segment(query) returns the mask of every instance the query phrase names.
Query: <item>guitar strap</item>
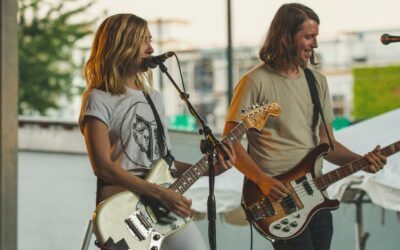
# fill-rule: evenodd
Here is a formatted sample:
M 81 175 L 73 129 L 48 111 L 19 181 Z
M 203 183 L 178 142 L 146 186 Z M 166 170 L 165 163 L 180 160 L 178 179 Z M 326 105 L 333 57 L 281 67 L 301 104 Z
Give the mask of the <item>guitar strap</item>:
M 318 91 L 316 86 L 317 81 L 314 75 L 309 68 L 304 68 L 305 76 L 307 80 L 309 88 L 311 95 L 312 101 L 314 105 L 313 127 L 314 131 L 315 131 L 318 120 L 318 113 L 319 113 L 323 123 L 329 142 L 332 151 L 334 148 L 334 146 L 328 130 L 322 109 L 321 103 L 319 98 Z
M 162 126 L 161 120 L 153 102 L 150 96 L 144 90 L 143 93 L 149 104 L 150 105 L 154 115 L 157 124 L 158 132 L 157 141 L 160 152 L 160 156 L 163 155 L 163 152 L 166 151 L 166 155 L 162 158 L 167 162 L 170 167 L 174 159 L 170 151 L 167 146 L 165 134 L 163 124 Z

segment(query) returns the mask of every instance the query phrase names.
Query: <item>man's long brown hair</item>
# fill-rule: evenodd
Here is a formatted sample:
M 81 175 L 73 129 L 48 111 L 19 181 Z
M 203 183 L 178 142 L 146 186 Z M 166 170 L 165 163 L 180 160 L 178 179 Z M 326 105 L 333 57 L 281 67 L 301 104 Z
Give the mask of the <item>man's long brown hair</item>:
M 141 62 L 140 53 L 140 49 L 146 38 L 146 34 L 148 27 L 147 22 L 143 19 L 132 14 L 118 14 L 109 17 L 103 21 L 96 33 L 93 43 L 90 56 L 85 66 L 84 71 L 85 78 L 87 82 L 87 89 L 100 89 L 115 95 L 126 94 L 126 89 L 122 79 L 132 70 L 128 67 L 133 64 L 139 66 Z M 136 73 L 136 84 L 142 89 L 146 91 L 151 89 L 152 78 L 151 71 L 149 70 L 146 72 L 140 72 Z
M 278 71 L 285 70 L 292 65 L 303 66 L 300 58 L 298 58 L 295 37 L 296 33 L 302 29 L 302 26 L 305 20 L 309 18 L 315 21 L 319 24 L 320 22 L 319 18 L 315 12 L 308 7 L 298 3 L 291 3 L 289 4 L 285 4 L 281 6 L 273 18 L 264 43 L 259 53 L 260 59 L 272 68 Z M 313 53 L 309 61 L 314 65 L 317 64 Z

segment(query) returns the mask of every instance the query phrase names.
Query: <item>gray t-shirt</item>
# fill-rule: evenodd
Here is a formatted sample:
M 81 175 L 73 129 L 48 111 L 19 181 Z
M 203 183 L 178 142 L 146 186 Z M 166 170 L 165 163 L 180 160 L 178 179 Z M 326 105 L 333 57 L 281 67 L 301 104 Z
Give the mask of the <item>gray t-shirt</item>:
M 107 125 L 109 134 L 109 138 L 111 145 L 111 159 L 118 162 L 122 168 L 132 171 L 135 175 L 144 176 L 151 167 L 152 163 L 161 158 L 165 153 L 163 151 L 161 156 L 157 140 L 157 136 L 159 136 L 157 125 L 153 112 L 142 91 L 127 88 L 127 93 L 124 95 L 111 95 L 110 93 L 95 89 L 90 90 L 84 93 L 79 121 L 82 130 L 85 116 L 92 116 L 97 118 Z M 149 94 L 157 110 L 164 128 L 168 148 L 170 148 L 170 144 L 167 127 L 167 119 L 166 119 L 161 95 L 156 91 L 149 92 Z
M 226 121 L 239 122 L 242 109 L 264 102 L 277 102 L 281 108 L 281 113 L 279 117 L 269 117 L 264 127 L 261 131 L 253 129 L 248 130 L 247 134 L 250 154 L 253 160 L 267 173 L 273 176 L 279 175 L 287 172 L 295 166 L 313 148 L 319 143 L 319 138 L 314 136 L 319 134 L 318 128 L 313 134 L 312 125 L 312 119 L 314 114 L 310 91 L 303 71 L 297 79 L 291 79 L 280 74 L 262 63 L 251 70 L 240 80 L 235 89 L 232 101 L 227 116 Z M 315 71 L 313 71 L 318 83 L 317 87 L 326 122 L 329 124 L 333 119 L 333 114 L 331 109 L 329 92 L 326 79 L 323 75 Z M 316 170 L 316 175 L 321 174 L 322 160 L 317 163 Z

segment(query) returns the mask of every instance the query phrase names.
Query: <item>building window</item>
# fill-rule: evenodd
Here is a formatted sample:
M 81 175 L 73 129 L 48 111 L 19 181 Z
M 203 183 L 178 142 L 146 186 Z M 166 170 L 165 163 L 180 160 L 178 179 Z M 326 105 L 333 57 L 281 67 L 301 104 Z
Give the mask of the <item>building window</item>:
M 332 106 L 334 114 L 336 117 L 345 115 L 344 114 L 345 108 L 345 99 L 344 95 L 340 94 L 335 94 L 337 95 L 332 95 Z
M 194 86 L 196 91 L 205 92 L 212 92 L 213 84 L 213 74 L 212 61 L 208 59 L 204 59 L 196 63 L 194 67 Z

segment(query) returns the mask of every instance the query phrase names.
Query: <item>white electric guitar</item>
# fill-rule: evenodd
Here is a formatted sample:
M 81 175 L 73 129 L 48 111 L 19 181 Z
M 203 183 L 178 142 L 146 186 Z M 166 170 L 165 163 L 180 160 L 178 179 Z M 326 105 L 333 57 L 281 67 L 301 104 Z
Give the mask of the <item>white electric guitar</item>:
M 97 240 L 97 244 L 103 246 L 118 250 L 134 249 L 136 250 L 143 249 L 155 250 L 161 248 L 162 240 L 174 232 L 183 228 L 192 218 L 182 218 L 171 212 L 165 210 L 160 212 L 160 207 L 152 204 L 154 202 L 143 196 L 138 195 L 129 191 L 125 191 L 114 195 L 99 204 L 94 212 L 93 219 L 94 230 Z M 146 177 L 147 181 L 169 188 L 176 192 L 183 194 L 196 181 L 208 171 L 207 155 L 185 172 L 176 180 L 170 175 L 169 166 L 166 161 L 162 159 L 156 162 L 152 169 Z M 280 109 L 279 105 L 274 103 L 255 106 L 244 111 L 241 117 L 241 121 L 222 141 L 230 141 L 234 142 L 241 138 L 246 131 L 251 128 L 255 128 L 259 130 L 263 127 L 269 115 L 276 116 L 280 114 Z

